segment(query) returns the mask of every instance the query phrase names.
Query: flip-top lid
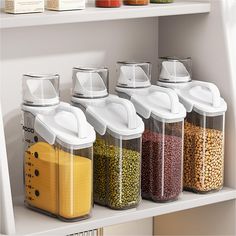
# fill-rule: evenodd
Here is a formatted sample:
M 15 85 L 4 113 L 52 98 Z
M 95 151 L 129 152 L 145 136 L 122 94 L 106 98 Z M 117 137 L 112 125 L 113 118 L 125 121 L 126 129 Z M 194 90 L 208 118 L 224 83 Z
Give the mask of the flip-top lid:
M 167 88 L 163 88 L 158 86 L 152 86 L 148 88 L 138 89 L 127 89 L 116 87 L 116 91 L 119 93 L 124 93 L 129 96 L 131 101 L 134 105 L 138 114 L 147 119 L 151 116 L 160 121 L 169 123 L 183 120 L 186 115 L 186 111 L 183 105 L 179 101 L 177 94 L 172 90 Z
M 114 137 L 120 139 L 131 139 L 135 138 L 140 137 L 144 130 L 144 124 L 141 118 L 137 115 L 134 107 L 132 103 L 125 99 L 120 98 L 115 95 L 109 95 L 108 97 L 97 99 L 84 99 L 72 97 L 73 103 L 81 104 L 86 110 L 86 117 L 90 123 L 100 135 L 104 135 L 107 131 L 109 133 Z
M 53 145 L 56 141 L 65 148 L 78 149 L 84 148 L 92 146 L 92 145 L 95 140 L 95 132 L 92 126 L 88 123 L 84 114 L 80 109 L 72 106 L 66 103 L 61 103 L 53 110 L 47 114 L 37 114 L 35 120 L 35 126 L 34 128 L 37 133 L 46 140 L 49 144 Z
M 211 116 L 219 115 L 227 111 L 227 105 L 223 98 L 221 98 L 220 92 L 216 85 L 212 83 L 205 82 L 199 81 L 192 81 L 178 91 L 179 97 L 181 101 L 184 105 L 187 111 L 190 112 L 194 110 L 200 114 L 204 115 Z
M 121 87 L 132 88 L 142 88 L 151 86 L 150 80 L 151 78 L 151 64 L 148 62 L 131 62 L 121 61 L 116 63 L 118 67 L 117 70 L 118 78 L 117 82 L 117 86 Z

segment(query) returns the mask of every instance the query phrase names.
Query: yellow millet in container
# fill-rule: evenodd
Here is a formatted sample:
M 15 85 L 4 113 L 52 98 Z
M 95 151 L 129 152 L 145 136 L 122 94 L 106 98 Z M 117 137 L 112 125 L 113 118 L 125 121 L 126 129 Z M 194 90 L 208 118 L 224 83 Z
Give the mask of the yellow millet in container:
M 85 217 L 90 213 L 92 196 L 92 161 L 88 158 L 73 154 L 69 152 L 66 152 L 57 146 L 52 146 L 44 142 L 39 142 L 29 147 L 25 154 L 25 168 L 26 202 L 30 207 L 39 209 L 53 215 L 57 215 L 62 218 L 71 220 L 75 218 Z

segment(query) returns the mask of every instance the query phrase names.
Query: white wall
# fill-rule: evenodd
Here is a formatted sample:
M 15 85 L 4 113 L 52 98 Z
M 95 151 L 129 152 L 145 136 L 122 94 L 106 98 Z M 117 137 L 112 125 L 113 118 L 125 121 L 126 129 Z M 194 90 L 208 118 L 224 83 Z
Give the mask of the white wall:
M 157 22 L 152 18 L 143 20 L 118 21 L 99 23 L 87 23 L 75 25 L 70 24 L 66 25 L 47 26 L 34 28 L 25 28 L 2 30 L 2 45 L 1 56 L 2 60 L 1 83 L 1 92 L 2 106 L 5 129 L 8 157 L 13 195 L 16 196 L 23 194 L 22 169 L 23 159 L 21 145 L 20 107 L 21 101 L 21 78 L 23 73 L 32 72 L 41 72 L 45 73 L 50 72 L 61 74 L 61 99 L 68 102 L 70 99 L 71 77 L 72 67 L 76 65 L 107 65 L 110 69 L 110 89 L 113 93 L 116 82 L 115 68 L 117 60 L 135 59 L 140 60 L 150 60 L 156 66 L 157 50 Z
M 159 217 L 156 217 L 155 222 L 155 231 L 154 235 L 158 236 L 163 235 L 182 235 L 186 236 L 195 235 L 200 235 L 231 236 L 235 236 L 235 232 L 234 230 L 235 224 L 235 220 L 232 216 L 234 213 L 234 209 L 232 206 L 232 201 L 228 201 L 222 203 L 206 206 L 179 212 L 171 214 L 164 215 Z
M 21 196 L 23 193 L 23 178 L 22 173 L 23 169 L 22 136 L 20 123 L 21 117 L 20 107 L 21 101 L 21 79 L 23 73 L 32 72 L 39 72 L 44 73 L 51 72 L 61 74 L 61 99 L 68 102 L 70 98 L 71 78 L 72 67 L 78 65 L 104 65 L 109 67 L 110 71 L 110 89 L 113 93 L 116 82 L 115 69 L 117 60 L 127 60 L 129 59 L 151 61 L 154 65 L 153 69 L 154 75 L 156 70 L 158 53 L 158 44 L 157 40 L 158 24 L 157 19 L 151 18 L 148 19 L 104 22 L 47 26 L 32 28 L 33 27 L 14 29 L 9 29 L 0 31 L 1 39 L 1 49 L 0 53 L 1 63 L 0 79 L 1 87 L 1 97 L 8 158 L 13 197 Z M 148 219 L 143 221 L 129 223 L 124 225 L 111 227 L 105 229 L 105 235 L 114 235 L 117 233 L 124 235 L 130 235 L 130 228 L 136 235 L 151 236 L 152 224 L 152 219 Z M 136 225 L 140 226 L 138 231 Z
M 104 231 L 104 236 L 152 236 L 153 234 L 153 223 L 152 218 L 147 218 L 147 219 L 135 221 L 123 224 L 113 226 L 105 228 Z
M 236 188 L 236 164 L 235 151 L 236 129 L 236 81 L 235 77 L 236 73 L 235 65 L 236 57 L 235 49 L 236 33 L 236 20 L 235 16 L 236 8 L 236 0 L 212 0 L 212 12 L 208 15 L 202 15 L 171 17 L 165 17 L 160 19 L 159 26 L 159 55 L 175 55 L 181 57 L 191 56 L 193 59 L 193 78 L 199 80 L 207 81 L 215 83 L 219 88 L 222 95 L 228 103 L 228 110 L 226 114 L 225 163 L 225 186 Z M 218 204 L 211 206 L 165 216 L 157 217 L 155 226 L 156 234 L 161 235 L 189 235 L 193 234 L 198 235 L 236 235 L 236 200 Z M 171 227 L 167 226 L 172 222 Z

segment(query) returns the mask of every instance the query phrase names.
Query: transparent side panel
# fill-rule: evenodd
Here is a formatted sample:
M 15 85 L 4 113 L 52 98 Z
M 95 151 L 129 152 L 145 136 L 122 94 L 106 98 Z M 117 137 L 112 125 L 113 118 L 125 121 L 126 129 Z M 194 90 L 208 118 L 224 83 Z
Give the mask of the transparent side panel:
M 123 140 L 117 139 L 112 136 L 108 133 L 103 136 L 97 135 L 97 140 L 95 144 L 94 151 L 94 198 L 95 202 L 109 207 L 115 209 L 125 209 L 135 207 L 139 204 L 140 200 L 140 188 L 141 149 L 141 138 L 134 139 L 128 140 Z
M 184 154 L 184 188 L 195 192 L 204 193 L 221 189 L 223 186 L 224 152 L 224 115 L 217 116 L 213 117 L 207 117 L 199 114 L 194 111 L 187 114 L 185 122 L 185 131 Z
M 106 184 L 107 180 L 106 181 L 107 171 L 107 155 L 106 153 L 109 147 L 106 143 L 106 135 L 102 136 L 100 136 L 97 132 L 96 134 L 96 141 L 94 145 L 94 169 L 93 167 L 94 173 L 94 179 L 93 181 L 94 193 L 93 197 L 95 202 L 102 205 L 106 205 L 106 192 L 107 192 L 106 188 Z
M 34 130 L 34 116 L 28 112 L 23 112 L 23 130 L 24 152 L 24 173 L 25 195 L 25 203 L 30 207 L 38 209 L 38 210 L 48 212 L 48 214 L 57 214 L 57 206 L 58 188 L 57 184 L 58 174 L 58 169 L 56 164 L 58 160 L 56 154 L 54 147 L 45 142 Z
M 182 191 L 182 173 L 183 139 L 183 122 L 171 123 L 163 123 L 156 120 L 151 117 L 147 120 L 144 119 L 145 127 L 145 131 L 143 135 L 142 148 L 142 197 L 153 200 L 153 201 L 162 202 L 176 200 L 179 196 Z
M 56 149 L 57 149 L 58 161 L 58 187 L 59 191 L 58 202 L 58 213 L 59 217 L 70 220 L 80 218 L 87 218 L 90 213 L 92 205 L 92 147 L 78 150 L 65 149 L 58 145 Z
M 27 206 L 41 212 L 58 217 L 66 221 L 77 220 L 81 218 L 87 218 L 90 214 L 92 202 L 92 147 L 80 150 L 73 151 L 69 149 L 65 149 L 58 145 L 50 145 L 33 130 L 34 116 L 28 112 L 24 112 L 23 115 L 24 149 L 24 173 L 25 195 L 25 202 Z

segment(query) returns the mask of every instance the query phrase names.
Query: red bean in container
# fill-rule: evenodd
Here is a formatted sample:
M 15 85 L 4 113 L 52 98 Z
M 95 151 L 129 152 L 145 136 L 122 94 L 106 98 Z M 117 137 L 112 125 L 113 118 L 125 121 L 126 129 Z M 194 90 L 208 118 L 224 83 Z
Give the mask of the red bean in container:
M 182 122 L 168 124 L 164 123 L 155 120 L 151 122 L 149 121 L 145 122 L 145 126 L 150 129 L 146 129 L 143 135 L 142 150 L 142 197 L 148 199 L 158 202 L 163 202 L 177 200 L 182 191 L 182 159 L 183 153 Z M 149 122 L 149 127 L 147 126 Z

